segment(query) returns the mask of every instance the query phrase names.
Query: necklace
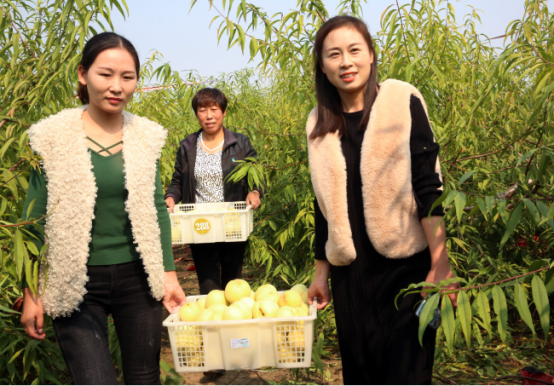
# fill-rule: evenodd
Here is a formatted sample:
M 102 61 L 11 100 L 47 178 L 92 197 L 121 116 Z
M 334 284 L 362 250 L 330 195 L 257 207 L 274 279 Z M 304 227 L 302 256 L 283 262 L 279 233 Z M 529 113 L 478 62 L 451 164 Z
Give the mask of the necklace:
M 209 151 L 214 151 L 220 147 L 224 144 L 224 140 L 217 146 L 212 149 L 206 146 L 203 140 L 202 135 L 200 135 L 200 141 L 201 143 L 204 147 L 206 149 Z

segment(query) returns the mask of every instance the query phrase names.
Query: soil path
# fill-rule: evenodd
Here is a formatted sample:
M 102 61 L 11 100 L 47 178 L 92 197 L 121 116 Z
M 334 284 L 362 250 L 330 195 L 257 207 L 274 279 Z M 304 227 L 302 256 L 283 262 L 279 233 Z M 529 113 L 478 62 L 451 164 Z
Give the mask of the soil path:
M 324 360 L 324 377 L 310 370 L 310 378 L 306 376 L 305 371 L 300 371 L 298 380 L 293 370 L 283 369 L 248 371 L 250 370 L 238 371 L 228 371 L 219 377 L 206 376 L 201 372 L 196 372 L 178 373 L 182 378 L 180 382 L 184 384 L 227 385 L 256 385 L 279 384 L 290 384 L 289 381 L 295 381 L 300 383 L 323 384 L 343 384 L 340 358 L 336 358 L 332 360 Z M 199 290 L 196 272 L 187 270 L 194 265 L 193 264 L 190 251 L 187 246 L 174 249 L 175 262 L 178 280 L 187 295 L 199 295 Z M 173 365 L 173 359 L 168 336 L 167 329 L 164 328 L 162 339 L 162 346 L 161 359 L 164 361 Z M 248 282 L 247 271 L 243 269 L 243 275 Z M 167 312 L 163 318 L 167 317 Z

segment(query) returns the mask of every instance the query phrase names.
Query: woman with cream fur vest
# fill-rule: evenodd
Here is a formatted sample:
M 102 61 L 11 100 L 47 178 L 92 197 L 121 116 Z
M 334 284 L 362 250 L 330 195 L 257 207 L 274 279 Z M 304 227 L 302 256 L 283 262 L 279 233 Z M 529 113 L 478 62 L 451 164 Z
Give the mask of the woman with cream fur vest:
M 438 158 L 439 145 L 435 143 L 422 96 L 416 88 L 402 81 L 388 80 L 378 85 L 376 59 L 370 34 L 363 21 L 349 16 L 337 16 L 325 22 L 316 35 L 314 52 L 318 106 L 310 113 L 307 124 L 309 159 L 315 196 L 315 246 L 316 267 L 315 278 L 309 289 L 308 298 L 317 297 L 319 310 L 331 301 L 328 280 L 330 275 L 345 384 L 431 384 L 435 339 L 435 331 L 428 327 L 423 338 L 423 346 L 418 341 L 418 320 L 414 307 L 422 298 L 416 294 L 399 299 L 398 310 L 394 303 L 395 295 L 410 284 L 425 281 L 435 283 L 453 277 L 446 250 L 444 224 L 434 231 L 444 213 L 439 206 L 428 216 L 433 203 L 441 194 L 442 180 Z
M 160 384 L 159 360 L 161 347 L 162 303 L 170 313 L 186 299 L 177 279 L 172 254 L 170 221 L 163 197 L 158 162 L 167 132 L 156 123 L 123 111 L 136 89 L 140 66 L 136 50 L 128 40 L 114 33 L 102 33 L 91 38 L 84 47 L 78 71 L 80 85 L 78 93 L 84 107 L 64 110 L 33 125 L 28 132 L 31 147 L 42 159 L 40 169 L 31 173 L 24 214 L 32 201 L 31 217 L 40 218 L 48 213 L 45 221 L 38 222 L 44 227 L 45 241 L 40 232 L 35 232 L 38 251 L 46 241 L 48 248 L 40 267 L 40 275 L 36 295 L 24 284 L 24 304 L 21 320 L 29 337 L 40 340 L 45 338 L 43 313 L 52 317 L 56 337 L 70 373 L 75 384 L 118 384 L 109 348 L 108 335 L 108 315 L 112 316 L 120 344 L 124 379 L 127 384 Z

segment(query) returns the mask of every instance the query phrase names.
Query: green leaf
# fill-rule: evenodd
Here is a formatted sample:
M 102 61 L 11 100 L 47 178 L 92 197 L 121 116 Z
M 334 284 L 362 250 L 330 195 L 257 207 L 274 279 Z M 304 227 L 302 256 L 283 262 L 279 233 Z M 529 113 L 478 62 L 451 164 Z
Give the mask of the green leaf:
M 25 252 L 26 250 L 24 246 L 22 235 L 19 229 L 16 229 L 15 233 L 14 242 L 14 256 L 16 261 L 17 273 L 20 280 L 21 280 L 21 276 L 23 268 Z
M 453 352 L 453 348 L 455 328 L 455 318 L 454 311 L 451 300 L 448 295 L 443 295 L 442 298 L 441 309 L 441 313 L 442 323 L 443 329 L 447 343 L 448 348 L 451 354 Z
M 461 223 L 464 209 L 466 202 L 466 197 L 465 193 L 461 192 L 458 192 L 455 199 L 456 213 L 458 221 L 458 223 Z
M 508 317 L 507 310 L 507 305 L 505 295 L 501 288 L 496 284 L 492 289 L 492 294 L 494 310 L 497 317 L 497 325 L 498 329 L 502 342 L 506 343 L 507 321 Z
M 463 290 L 458 293 L 457 304 L 458 318 L 460 321 L 466 342 L 468 349 L 472 348 L 471 347 L 471 325 L 472 317 L 471 306 L 470 301 L 467 295 Z
M 541 148 L 537 148 L 533 149 L 524 154 L 519 160 L 517 164 L 518 167 L 522 162 L 523 162 L 535 154 Z
M 488 215 L 486 204 L 484 200 L 482 198 L 478 197 L 477 200 L 478 206 L 482 213 L 485 218 L 487 218 L 487 213 Z
M 532 290 L 533 298 L 535 305 L 536 309 L 538 313 L 541 326 L 545 335 L 545 342 L 547 341 L 550 329 L 550 308 L 548 294 L 544 283 L 539 276 L 540 275 L 535 274 L 532 280 Z
M 440 293 L 436 293 L 428 299 L 425 304 L 419 318 L 419 323 L 418 338 L 421 345 L 423 345 L 422 341 L 424 333 L 429 323 L 433 318 L 435 310 L 438 306 L 440 298 Z
M 460 186 L 467 180 L 477 172 L 475 171 L 471 171 L 466 173 L 460 178 L 458 185 Z
M 456 194 L 455 190 L 452 194 L 452 191 L 448 192 L 444 191 L 442 194 L 433 204 L 429 212 L 428 217 L 430 220 L 432 211 L 438 206 L 442 204 L 446 199 L 446 198 L 450 196 L 454 197 L 455 193 Z
M 519 313 L 522 319 L 532 331 L 533 335 L 536 335 L 527 299 L 525 292 L 521 284 L 517 283 L 514 286 L 514 300 Z
M 540 181 L 550 163 L 550 158 L 548 153 L 544 152 L 541 157 L 538 168 L 536 180 L 538 182 Z
M 512 212 L 508 221 L 507 227 L 503 237 L 501 241 L 500 246 L 502 248 L 516 228 L 520 222 L 523 205 L 522 201 L 516 205 L 516 207 Z
M 34 206 L 35 202 L 36 199 L 33 199 L 29 205 L 26 213 L 26 220 L 28 220 Z
M 541 217 L 537 208 L 533 202 L 528 199 L 524 198 L 522 200 L 529 211 L 533 217 L 534 220 L 537 225 L 541 223 Z
M 14 137 L 9 139 L 5 142 L 5 143 L 0 150 L 0 159 L 3 159 L 5 154 L 7 150 L 10 146 L 15 140 L 16 138 Z
M 478 313 L 488 333 L 492 335 L 491 321 L 489 300 L 483 291 L 479 291 L 474 303 L 476 302 L 477 306 Z

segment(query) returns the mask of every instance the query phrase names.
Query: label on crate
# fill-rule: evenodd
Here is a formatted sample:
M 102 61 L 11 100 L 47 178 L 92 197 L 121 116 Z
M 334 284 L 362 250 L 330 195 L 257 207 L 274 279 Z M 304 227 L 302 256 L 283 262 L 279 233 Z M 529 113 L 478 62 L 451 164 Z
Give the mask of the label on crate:
M 201 218 L 196 220 L 193 226 L 195 231 L 200 234 L 205 234 L 209 232 L 211 228 L 210 223 L 207 219 L 206 219 Z
M 238 339 L 231 339 L 231 348 L 233 349 L 244 348 L 248 348 L 250 347 L 250 343 L 249 338 L 240 338 Z

